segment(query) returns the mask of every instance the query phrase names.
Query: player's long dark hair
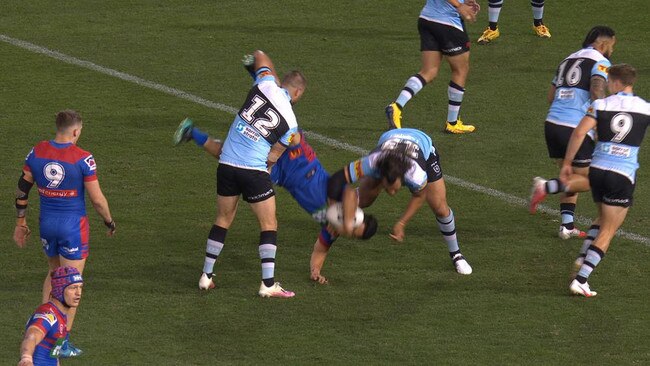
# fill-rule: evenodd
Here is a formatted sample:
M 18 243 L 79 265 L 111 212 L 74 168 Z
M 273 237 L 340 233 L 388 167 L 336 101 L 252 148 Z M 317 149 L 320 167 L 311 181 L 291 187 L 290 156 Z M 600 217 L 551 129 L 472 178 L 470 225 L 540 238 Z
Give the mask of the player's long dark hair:
M 401 149 L 385 151 L 378 161 L 377 164 L 381 177 L 386 179 L 388 184 L 393 184 L 398 179 L 403 179 L 404 174 L 407 172 L 411 165 L 411 161 Z
M 582 45 L 583 48 L 589 47 L 591 45 L 600 37 L 614 38 L 615 32 L 611 27 L 599 25 L 592 28 L 587 35 Z

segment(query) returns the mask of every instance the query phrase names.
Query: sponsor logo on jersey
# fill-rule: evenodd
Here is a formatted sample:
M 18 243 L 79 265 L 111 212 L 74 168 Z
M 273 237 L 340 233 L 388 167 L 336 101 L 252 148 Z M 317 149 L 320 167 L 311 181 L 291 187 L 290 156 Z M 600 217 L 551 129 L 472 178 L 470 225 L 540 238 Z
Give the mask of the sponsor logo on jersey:
M 560 89 L 557 94 L 557 99 L 574 99 L 574 94 L 575 96 L 574 90 L 570 89 Z
M 42 319 L 47 322 L 48 322 L 50 326 L 53 326 L 56 322 L 57 321 L 56 317 L 53 313 L 49 312 L 45 313 L 38 313 L 34 315 L 34 319 Z
M 624 158 L 630 157 L 631 153 L 631 149 L 632 148 L 623 146 L 610 144 L 603 144 L 600 150 L 604 153 L 608 154 L 609 155 L 620 157 L 626 157 Z
M 39 187 L 38 190 L 39 194 L 44 197 L 53 198 L 70 198 L 77 197 L 78 195 L 78 191 L 76 190 L 53 190 Z
M 239 122 L 236 127 L 236 130 L 241 134 L 247 138 L 255 142 L 259 141 L 260 137 L 259 133 L 252 128 L 242 122 Z
M 96 169 L 96 164 L 93 156 L 91 155 L 90 155 L 84 159 L 84 161 L 91 171 L 97 170 Z

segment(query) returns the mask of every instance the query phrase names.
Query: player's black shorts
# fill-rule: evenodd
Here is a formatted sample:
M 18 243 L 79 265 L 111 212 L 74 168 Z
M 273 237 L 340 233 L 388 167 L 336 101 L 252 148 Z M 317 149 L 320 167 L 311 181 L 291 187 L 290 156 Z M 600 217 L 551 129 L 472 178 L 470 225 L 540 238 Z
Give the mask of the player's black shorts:
M 591 167 L 589 173 L 589 178 L 593 200 L 597 203 L 601 203 L 613 206 L 630 207 L 633 202 L 633 193 L 635 188 L 635 184 L 631 182 L 628 178 L 618 173 Z
M 246 202 L 253 203 L 260 202 L 274 196 L 275 194 L 271 180 L 270 175 L 266 172 L 255 170 L 239 168 L 224 164 L 219 164 L 217 171 L 217 194 L 220 196 L 238 196 L 241 194 Z
M 545 137 L 550 159 L 564 159 L 570 138 L 570 137 L 574 129 L 570 127 L 559 125 L 546 121 L 545 124 Z M 572 163 L 572 166 L 577 167 L 589 167 L 592 157 L 595 144 L 591 137 L 586 136 L 575 157 Z
M 434 182 L 442 178 L 443 175 L 438 155 L 431 153 L 429 157 L 426 162 L 427 182 Z
M 438 51 L 447 56 L 454 56 L 462 54 L 470 50 L 470 41 L 464 26 L 462 31 L 454 27 L 447 25 L 426 20 L 422 18 L 418 18 L 418 29 L 420 36 L 421 44 L 420 51 Z

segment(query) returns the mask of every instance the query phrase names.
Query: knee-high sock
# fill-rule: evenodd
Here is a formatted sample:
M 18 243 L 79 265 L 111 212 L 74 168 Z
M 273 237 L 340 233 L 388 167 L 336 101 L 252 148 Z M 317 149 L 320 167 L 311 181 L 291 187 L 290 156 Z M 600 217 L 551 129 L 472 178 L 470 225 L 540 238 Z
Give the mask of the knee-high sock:
M 401 91 L 397 99 L 396 98 L 396 102 L 400 107 L 404 107 L 408 102 L 412 98 L 427 84 L 424 78 L 420 74 L 415 74 L 408 79 L 405 85 Z
M 453 124 L 457 121 L 459 113 L 465 90 L 465 88 L 457 84 L 452 81 L 450 81 L 448 88 L 448 95 L 449 99 L 448 104 L 448 114 L 447 121 Z
M 260 233 L 259 250 L 259 255 L 261 260 L 262 274 L 262 280 L 267 287 L 271 287 L 274 283 L 274 279 L 275 259 L 277 247 L 276 245 L 277 237 L 277 231 L 263 231 Z
M 447 245 L 451 257 L 461 252 L 460 251 L 456 234 L 455 220 L 454 215 L 451 209 L 449 215 L 445 217 L 436 217 L 437 223 Z
M 490 25 L 490 29 L 495 30 L 496 29 L 501 9 L 503 4 L 503 0 L 489 0 L 488 7 L 488 18 Z
M 213 225 L 210 231 L 209 236 L 207 240 L 206 251 L 204 263 L 203 272 L 209 275 L 213 274 L 213 269 L 216 261 L 224 245 L 225 239 L 227 233 L 227 229 L 216 225 Z
M 543 24 L 543 20 L 544 6 L 545 1 L 543 0 L 531 0 L 531 4 L 534 22 L 535 26 L 539 26 L 539 25 Z
M 585 259 L 576 277 L 576 280 L 581 283 L 585 283 L 592 272 L 602 259 L 605 254 L 602 250 L 593 245 L 588 248 Z

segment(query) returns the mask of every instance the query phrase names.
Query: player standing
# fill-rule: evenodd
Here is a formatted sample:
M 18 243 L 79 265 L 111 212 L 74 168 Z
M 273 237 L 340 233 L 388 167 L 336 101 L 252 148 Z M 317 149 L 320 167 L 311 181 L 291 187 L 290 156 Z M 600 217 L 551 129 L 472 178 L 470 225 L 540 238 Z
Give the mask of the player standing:
M 39 306 L 27 322 L 25 334 L 20 347 L 21 358 L 17 366 L 57 366 L 59 358 L 66 358 L 80 355 L 80 350 L 68 348 L 68 332 L 66 322 L 70 311 L 78 307 L 82 292 L 83 280 L 79 271 L 73 267 L 58 267 L 51 274 L 51 297 L 50 301 Z
M 613 95 L 593 102 L 589 108 L 586 115 L 581 121 L 572 134 L 562 168 L 560 177 L 564 181 L 568 180 L 572 173 L 571 164 L 587 134 L 595 128 L 597 135 L 597 140 L 589 172 L 589 179 L 593 197 L 598 209 L 598 216 L 594 222 L 596 229 L 593 242 L 586 239 L 575 264 L 579 271 L 569 287 L 573 294 L 589 297 L 596 295 L 587 282 L 588 277 L 603 258 L 616 232 L 622 224 L 633 201 L 633 194 L 636 183 L 636 172 L 638 168 L 638 153 L 647 128 L 650 123 L 650 103 L 633 94 L 633 86 L 637 78 L 636 70 L 631 66 L 624 63 L 610 67 L 607 88 Z
M 277 233 L 275 194 L 268 170 L 278 159 L 290 143 L 297 130 L 297 122 L 292 107 L 302 96 L 306 86 L 306 80 L 300 72 L 293 71 L 284 76 L 280 85 L 271 59 L 263 52 L 258 50 L 254 54 L 253 72 L 255 76 L 255 81 L 242 107 L 236 116 L 221 149 L 217 177 L 217 216 L 208 236 L 203 272 L 199 281 L 199 288 L 207 290 L 215 287 L 212 277 L 215 263 L 224 245 L 227 232 L 235 217 L 240 194 L 248 202 L 260 225 L 259 253 L 262 267 L 262 281 L 258 293 L 261 297 L 294 297 L 294 293 L 286 290 L 274 279 Z M 197 144 L 207 144 L 207 135 L 197 137 Z M 179 138 L 183 136 L 182 131 L 177 134 Z
M 472 269 L 461 252 L 458 244 L 454 214 L 447 203 L 445 185 L 438 155 L 430 137 L 416 129 L 403 128 L 388 131 L 381 135 L 377 146 L 370 154 L 355 161 L 332 175 L 328 187 L 328 195 L 330 199 L 343 202 L 344 210 L 344 225 L 342 233 L 346 234 L 352 231 L 354 214 L 357 204 L 361 207 L 369 207 L 384 189 L 391 197 L 405 184 L 413 194 L 407 208 L 393 228 L 393 238 L 401 241 L 404 237 L 404 229 L 408 222 L 426 200 L 435 215 L 438 226 L 448 247 L 450 257 L 458 273 L 468 275 L 472 273 Z M 359 182 L 358 199 L 356 191 L 349 183 Z
M 477 41 L 480 44 L 487 44 L 499 37 L 500 33 L 498 26 L 498 21 L 500 13 L 504 0 L 488 0 L 488 15 L 489 25 Z M 552 38 L 549 29 L 543 24 L 543 17 L 545 0 L 531 0 L 531 5 L 533 16 L 533 30 L 538 37 L 545 38 Z
M 571 134 L 584 115 L 590 102 L 605 97 L 605 89 L 608 69 L 611 64 L 609 58 L 613 51 L 616 40 L 614 30 L 605 26 L 596 26 L 589 31 L 583 43 L 583 48 L 564 59 L 558 67 L 547 97 L 551 104 L 544 127 L 546 142 L 550 158 L 555 159 L 560 167 L 565 156 Z M 560 238 L 583 237 L 588 235 L 574 226 L 574 217 L 578 192 L 589 191 L 589 186 L 587 177 L 594 147 L 594 131 L 590 131 L 575 156 L 573 163 L 573 177 L 564 183 L 557 179 L 546 180 L 540 177 L 534 178 L 530 202 L 530 212 L 535 213 L 538 205 L 549 194 L 561 193 L 560 201 L 561 223 L 558 234 Z
M 51 290 L 50 272 L 61 266 L 75 268 L 82 274 L 89 251 L 89 226 L 86 214 L 85 192 L 87 192 L 93 206 L 108 228 L 109 237 L 115 232 L 115 223 L 111 215 L 107 201 L 101 190 L 97 177 L 97 167 L 93 156 L 90 152 L 83 150 L 76 145 L 81 133 L 83 125 L 81 116 L 73 110 L 66 110 L 58 113 L 56 117 L 56 137 L 52 140 L 39 142 L 27 155 L 16 193 L 17 220 L 13 238 L 19 247 L 24 247 L 30 233 L 26 220 L 26 213 L 29 192 L 35 182 L 37 186 L 40 199 L 40 215 L 39 220 L 40 236 L 45 254 L 48 258 L 49 271 L 43 285 L 42 301 L 47 304 Z M 71 331 L 77 307 L 70 309 L 67 322 L 68 330 Z
M 451 80 L 448 87 L 448 113 L 445 128 L 446 132 L 458 134 L 474 132 L 475 126 L 465 125 L 458 117 L 465 90 L 465 84 L 469 70 L 470 44 L 463 20 L 474 22 L 480 8 L 476 0 L 427 0 L 420 14 L 418 21 L 418 28 L 420 36 L 421 68 L 419 72 L 409 78 L 395 101 L 389 104 L 385 109 L 390 129 L 401 128 L 402 110 L 409 101 L 429 83 L 433 81 L 437 75 L 444 55 L 451 68 Z

